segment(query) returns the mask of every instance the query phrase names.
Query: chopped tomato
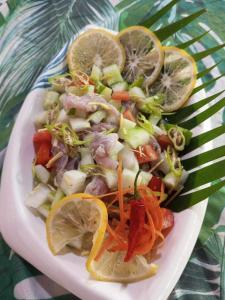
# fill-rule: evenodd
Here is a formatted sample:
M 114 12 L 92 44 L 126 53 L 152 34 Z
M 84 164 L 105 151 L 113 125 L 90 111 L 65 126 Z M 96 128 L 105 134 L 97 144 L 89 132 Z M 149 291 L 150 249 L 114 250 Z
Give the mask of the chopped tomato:
M 130 100 L 130 97 L 128 92 L 126 91 L 120 91 L 116 92 L 113 92 L 112 97 L 113 100 L 122 101 L 126 101 Z
M 157 161 L 159 157 L 159 154 L 154 149 L 152 145 L 151 144 L 149 145 L 140 146 L 138 149 L 138 152 L 135 152 L 135 154 L 138 160 L 139 164 L 143 164 L 144 163 Z
M 130 109 L 125 109 L 127 110 L 123 113 L 123 117 L 131 121 L 135 122 L 136 121 L 135 118 Z
M 154 191 L 160 192 L 161 190 L 161 185 L 164 184 L 161 179 L 160 177 L 153 176 L 150 181 L 148 185 L 151 190 Z
M 38 150 L 36 154 L 36 164 L 44 165 L 47 164 L 51 157 L 51 145 L 48 145 L 50 144 L 45 142 L 40 145 Z
M 172 211 L 168 209 L 164 208 L 162 208 L 163 216 L 163 226 L 162 230 L 166 231 L 167 234 L 173 227 L 174 225 L 174 216 Z
M 169 145 L 172 145 L 172 142 L 168 136 L 169 135 L 163 134 L 158 136 L 157 135 L 157 140 L 162 150 L 166 150 Z
M 33 142 L 36 153 L 40 147 L 43 143 L 51 144 L 52 137 L 50 132 L 47 130 L 42 130 L 44 131 L 39 131 L 34 134 L 33 138 Z

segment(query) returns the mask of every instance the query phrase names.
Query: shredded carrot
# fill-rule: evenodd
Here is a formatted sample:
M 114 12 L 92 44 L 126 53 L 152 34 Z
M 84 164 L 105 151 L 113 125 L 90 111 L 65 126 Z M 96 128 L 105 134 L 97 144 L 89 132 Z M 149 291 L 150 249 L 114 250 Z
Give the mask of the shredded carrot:
M 125 247 L 126 250 L 127 247 L 127 243 L 124 242 L 122 238 L 118 233 L 119 232 L 114 231 L 109 225 L 109 223 L 107 226 L 107 230 L 109 233 L 115 240 L 120 246 Z
M 144 255 L 151 251 L 151 250 L 153 247 L 156 237 L 155 229 L 153 221 L 151 217 L 151 216 L 148 211 L 146 211 L 150 227 L 151 227 L 151 235 L 149 235 L 149 237 L 148 242 L 145 243 L 141 245 L 138 245 L 135 250 L 135 253 L 140 255 Z
M 115 191 L 110 193 L 98 195 L 95 197 L 101 198 L 109 196 L 118 194 L 118 191 Z
M 136 122 L 136 120 L 130 109 L 125 109 L 127 110 L 123 113 L 123 117 L 131 121 Z

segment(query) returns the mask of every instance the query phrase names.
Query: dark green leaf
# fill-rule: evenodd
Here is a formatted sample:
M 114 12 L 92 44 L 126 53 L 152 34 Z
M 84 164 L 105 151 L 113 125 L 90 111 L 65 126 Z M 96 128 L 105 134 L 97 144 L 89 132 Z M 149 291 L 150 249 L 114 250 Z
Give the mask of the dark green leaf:
M 181 126 L 190 130 L 192 129 L 203 122 L 208 119 L 217 112 L 225 106 L 225 98 L 224 98 L 220 100 L 215 104 L 209 107 L 209 108 L 202 112 L 190 119 L 184 122 L 180 123 L 180 127 Z
M 225 160 L 223 160 L 215 163 L 190 173 L 188 178 L 182 191 L 183 192 L 187 192 L 191 190 L 201 186 L 207 183 L 209 183 L 221 178 L 225 176 Z
M 0 13 L 0 26 L 2 26 L 5 22 L 4 15 L 3 17 L 2 13 Z
M 185 149 L 182 153 L 183 154 L 189 153 L 190 152 L 198 148 L 208 142 L 225 133 L 225 125 L 222 125 L 206 132 L 202 133 L 199 135 L 192 138 L 191 142 Z
M 213 78 L 213 79 L 206 82 L 199 86 L 194 89 L 191 95 L 193 95 L 203 89 L 204 89 L 211 84 L 215 82 L 224 76 L 224 74 L 221 74 L 221 75 L 215 78 Z
M 201 39 L 203 37 L 207 34 L 208 34 L 210 30 L 208 31 L 207 31 L 192 39 L 186 42 L 176 45 L 176 47 L 181 48 L 179 49 L 184 49 L 190 46 Z
M 155 32 L 155 33 L 161 41 L 163 41 L 168 38 L 179 30 L 183 28 L 188 24 L 195 20 L 195 19 L 207 11 L 204 9 L 202 9 L 191 15 L 166 26 L 156 31 Z
M 205 76 L 206 75 L 217 66 L 221 63 L 221 61 L 215 64 L 209 68 L 205 69 L 201 72 L 200 71 L 197 75 L 197 78 L 200 78 Z
M 154 14 L 155 15 L 149 16 L 149 14 L 147 14 L 139 24 L 139 25 L 144 26 L 148 28 L 159 20 L 160 20 L 161 17 L 166 14 L 166 12 L 170 10 L 176 3 L 180 1 L 181 0 L 173 0 L 170 2 L 161 9 Z
M 209 97 L 203 99 L 199 101 L 188 106 L 182 108 L 176 113 L 167 117 L 168 121 L 171 123 L 178 123 L 188 117 L 200 108 L 209 103 L 223 93 L 225 90 L 222 90 L 222 91 L 215 94 Z
M 201 52 L 194 54 L 191 56 L 196 60 L 194 61 L 198 61 L 210 55 L 215 53 L 217 51 L 221 49 L 225 46 L 225 42 L 224 44 L 219 45 L 212 48 L 210 48 Z
M 13 11 L 17 6 L 18 5 L 20 4 L 21 0 L 7 0 L 7 3 L 9 7 L 10 11 Z
M 221 146 L 221 147 L 216 148 L 199 154 L 190 158 L 182 160 L 182 165 L 184 166 L 185 170 L 190 170 L 194 168 L 202 165 L 209 162 L 219 158 L 225 156 L 225 146 Z
M 211 195 L 220 189 L 225 185 L 225 180 L 211 186 L 200 190 L 193 193 L 190 193 L 186 195 L 181 195 L 174 199 L 172 203 L 170 203 L 168 207 L 174 211 L 175 212 L 179 212 L 196 204 L 206 199 Z

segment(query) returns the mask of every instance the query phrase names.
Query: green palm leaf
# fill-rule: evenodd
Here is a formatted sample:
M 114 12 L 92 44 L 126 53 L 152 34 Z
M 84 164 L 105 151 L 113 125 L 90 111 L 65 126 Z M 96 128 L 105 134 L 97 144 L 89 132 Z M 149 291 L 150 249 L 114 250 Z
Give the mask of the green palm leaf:
M 211 85 L 217 81 L 225 75 L 223 74 L 215 78 L 213 78 L 213 79 L 206 82 L 199 86 L 194 89 L 191 95 L 193 95 L 200 91 L 201 90 L 205 89 L 206 87 Z
M 192 138 L 191 143 L 187 146 L 183 152 L 183 154 L 185 154 L 189 153 L 194 150 L 197 149 L 208 142 L 212 141 L 216 138 L 225 133 L 225 125 L 222 125 L 218 127 L 202 133 Z
M 167 117 L 169 123 L 179 123 L 188 117 L 192 115 L 191 114 L 195 112 L 199 109 L 208 104 L 213 100 L 220 96 L 225 90 L 223 90 L 215 94 L 190 105 L 184 107 L 179 110 L 180 111 L 176 113 Z
M 161 41 L 168 39 L 168 38 L 179 30 L 183 28 L 187 25 L 192 22 L 201 15 L 207 11 L 204 9 L 202 9 L 195 13 L 178 21 L 160 29 L 156 31 L 155 32 L 155 33 Z
M 194 38 L 189 40 L 189 41 L 176 45 L 176 47 L 183 49 L 190 47 L 190 46 L 199 41 L 206 35 L 210 32 L 208 31 L 205 32 L 198 36 Z
M 220 182 L 212 185 L 209 187 L 184 195 L 180 195 L 175 199 L 177 200 L 170 203 L 169 203 L 168 207 L 174 211 L 177 212 L 181 211 L 194 205 L 204 200 L 213 194 L 220 189 L 225 185 L 225 180 L 224 180 Z
M 199 125 L 217 112 L 225 106 L 225 98 L 224 98 L 220 100 L 215 104 L 209 107 L 209 108 L 193 117 L 193 118 L 188 119 L 188 120 L 181 123 L 180 122 L 180 126 L 186 128 L 190 130 L 194 128 Z
M 170 2 L 152 16 L 149 16 L 149 14 L 143 18 L 144 20 L 139 23 L 139 25 L 144 26 L 149 28 L 155 23 L 160 20 L 160 18 L 164 15 L 176 4 L 181 0 L 173 0 Z
M 190 158 L 182 160 L 182 164 L 186 170 L 190 170 L 205 164 L 215 160 L 224 156 L 225 156 L 225 146 L 220 146 L 220 147 L 213 149 L 210 150 L 199 154 Z
M 203 70 L 203 71 L 198 73 L 197 76 L 197 78 L 201 78 L 208 74 L 209 73 L 216 67 L 221 63 L 221 61 L 208 68 Z

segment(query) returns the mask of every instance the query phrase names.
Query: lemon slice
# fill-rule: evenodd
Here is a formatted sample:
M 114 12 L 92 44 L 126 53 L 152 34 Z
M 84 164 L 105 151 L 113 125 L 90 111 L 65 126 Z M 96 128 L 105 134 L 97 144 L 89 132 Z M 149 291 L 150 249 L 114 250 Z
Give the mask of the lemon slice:
M 124 30 L 119 33 L 118 37 L 122 45 L 124 46 L 126 54 L 126 60 L 123 72 L 125 79 L 130 83 L 131 83 L 140 76 L 143 76 L 145 78 L 145 82 L 149 85 L 156 80 L 159 74 L 163 64 L 164 55 L 161 44 L 159 40 L 153 32 L 144 27 L 140 26 L 133 26 Z
M 157 270 L 157 266 L 154 264 L 149 264 L 144 256 L 135 256 L 132 260 L 128 262 L 124 262 L 125 252 L 113 252 L 105 251 L 103 255 L 96 261 L 92 255 L 89 256 L 87 263 L 87 269 L 90 273 L 93 278 L 97 280 L 104 281 L 110 281 L 115 282 L 128 283 L 138 281 L 147 278 L 156 274 Z
M 72 44 L 69 49 L 67 56 L 68 66 L 71 73 L 74 71 L 82 71 L 90 76 L 93 65 L 97 66 L 101 69 L 110 65 L 117 64 L 121 71 L 124 65 L 125 57 L 124 49 L 123 48 L 116 37 L 116 36 L 105 30 L 101 29 L 91 29 L 80 35 Z
M 163 95 L 164 97 L 163 107 L 165 111 L 170 112 L 174 111 L 180 108 L 187 101 L 191 94 L 196 83 L 197 67 L 195 62 L 193 58 L 185 51 L 175 47 L 163 47 L 165 54 L 164 66 L 158 80 L 153 83 L 149 88 L 149 94 L 154 95 L 158 93 Z
M 46 223 L 46 228 L 48 244 L 51 251 L 55 255 L 65 247 L 66 245 L 71 244 L 83 255 L 90 253 L 95 256 L 99 250 L 103 241 L 108 219 L 107 210 L 105 205 L 102 201 L 95 197 L 87 194 L 74 194 L 64 198 L 56 204 L 54 205 L 47 218 Z

